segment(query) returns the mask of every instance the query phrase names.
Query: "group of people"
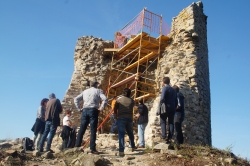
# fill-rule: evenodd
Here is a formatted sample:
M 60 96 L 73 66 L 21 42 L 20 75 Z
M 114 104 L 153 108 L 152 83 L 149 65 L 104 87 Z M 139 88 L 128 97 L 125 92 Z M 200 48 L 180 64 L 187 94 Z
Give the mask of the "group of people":
M 183 144 L 182 124 L 185 115 L 184 114 L 184 98 L 183 94 L 179 91 L 179 87 L 175 85 L 172 88 L 170 85 L 170 81 L 169 77 L 165 77 L 164 79 L 163 77 L 163 86 L 161 95 L 160 99 L 159 108 L 164 102 L 165 106 L 165 110 L 166 109 L 163 113 L 159 113 L 160 117 L 160 122 L 162 134 L 162 140 L 166 140 L 166 143 L 170 143 L 172 139 L 174 132 L 174 128 L 175 126 L 177 144 Z M 168 119 L 168 135 L 167 137 L 166 130 L 166 122 Z
M 81 113 L 81 122 L 77 137 L 76 135 L 72 136 L 77 138 L 69 143 L 70 135 L 74 129 L 71 121 L 69 117 L 71 116 L 71 111 L 66 111 L 66 115 L 63 120 L 63 128 L 61 136 L 63 139 L 63 148 L 67 148 L 73 144 L 74 147 L 81 147 L 83 136 L 89 124 L 90 124 L 90 149 L 92 154 L 97 154 L 99 153 L 96 148 L 96 136 L 99 113 L 104 110 L 104 109 L 107 104 L 108 100 L 101 89 L 98 89 L 99 82 L 92 82 L 91 87 L 85 90 L 74 99 L 75 106 Z M 125 142 L 124 138 L 125 132 L 128 134 L 130 146 L 133 150 L 137 148 L 145 148 L 145 141 L 144 137 L 145 129 L 148 123 L 148 109 L 141 98 L 138 102 L 138 110 L 136 114 L 138 127 L 139 145 L 138 147 L 135 146 L 133 128 L 133 120 L 135 101 L 130 96 L 132 91 L 128 88 L 124 88 L 121 96 L 113 98 L 112 104 L 114 123 L 116 126 L 111 128 L 111 134 L 117 125 L 119 142 L 119 156 L 124 156 Z M 162 132 L 162 138 L 168 143 L 172 138 L 174 130 L 174 125 L 176 130 L 178 143 L 183 143 L 183 137 L 181 129 L 181 124 L 184 118 L 184 96 L 179 92 L 179 88 L 176 86 L 171 87 L 169 84 L 170 80 L 167 76 L 163 80 L 163 86 L 160 102 L 160 104 L 165 103 L 166 107 L 166 111 L 164 114 L 160 114 L 160 120 Z M 43 151 L 44 143 L 49 133 L 49 135 L 47 142 L 46 151 L 50 151 L 53 152 L 50 147 L 57 128 L 60 124 L 59 114 L 62 113 L 62 107 L 60 102 L 53 93 L 49 95 L 49 99 L 43 99 L 37 113 L 37 118 L 32 130 L 34 133 L 34 138 L 35 148 L 41 152 Z M 166 134 L 166 119 L 168 119 L 168 123 L 169 133 L 167 138 Z M 80 102 L 84 102 L 81 107 Z
M 43 150 L 44 144 L 46 140 L 47 139 L 46 151 L 54 152 L 51 149 L 51 144 L 54 136 L 56 132 L 57 128 L 60 124 L 60 119 L 59 114 L 63 113 L 62 112 L 62 106 L 60 100 L 56 98 L 55 94 L 53 93 L 49 95 L 49 99 L 45 98 L 41 100 L 41 106 L 38 108 L 36 121 L 31 130 L 34 132 L 34 136 L 33 141 L 35 144 L 35 149 L 40 151 L 41 152 L 45 151 Z M 48 140 L 47 137 L 48 135 L 49 135 Z

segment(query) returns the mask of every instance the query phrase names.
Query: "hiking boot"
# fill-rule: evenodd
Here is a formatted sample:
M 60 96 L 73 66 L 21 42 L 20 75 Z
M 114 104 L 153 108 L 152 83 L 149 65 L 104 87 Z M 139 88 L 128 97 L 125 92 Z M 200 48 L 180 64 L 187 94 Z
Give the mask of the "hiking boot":
M 170 144 L 171 142 L 171 141 L 167 139 L 166 142 L 166 144 Z
M 145 146 L 138 146 L 138 148 L 145 148 Z
M 96 150 L 91 150 L 90 152 L 91 154 L 95 154 L 98 155 L 100 153 Z
M 124 152 L 119 152 L 118 154 L 120 157 L 124 157 L 125 156 Z
M 43 149 L 38 149 L 38 152 L 44 152 Z

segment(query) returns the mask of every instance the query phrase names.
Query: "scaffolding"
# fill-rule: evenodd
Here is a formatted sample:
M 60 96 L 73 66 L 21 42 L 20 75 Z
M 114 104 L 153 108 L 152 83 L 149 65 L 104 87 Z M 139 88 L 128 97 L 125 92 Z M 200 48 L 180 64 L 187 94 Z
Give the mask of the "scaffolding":
M 130 88 L 132 93 L 132 98 L 136 101 L 140 99 L 144 100 L 151 97 L 151 98 L 156 96 L 157 82 L 153 72 L 149 73 L 151 66 L 154 69 L 158 69 L 158 64 L 160 56 L 163 52 L 165 48 L 169 43 L 171 39 L 166 35 L 169 33 L 169 29 L 167 25 L 163 20 L 162 16 L 155 14 L 149 11 L 145 8 L 135 17 L 123 28 L 119 31 L 115 33 L 114 48 L 105 48 L 104 51 L 108 51 L 113 52 L 112 59 L 110 66 L 110 72 L 109 83 L 105 94 L 106 94 L 109 99 L 109 103 L 114 96 L 119 96 L 124 88 Z M 106 115 L 102 114 L 102 122 L 98 125 L 98 130 L 102 128 L 104 124 L 108 119 L 113 112 L 114 111 L 109 109 L 105 114 Z M 88 139 L 84 145 L 83 148 L 89 143 L 90 139 Z M 158 37 L 154 37 L 157 33 Z
M 113 53 L 110 71 L 111 71 L 109 82 L 108 95 L 108 99 L 119 95 L 124 88 L 130 88 L 132 92 L 132 98 L 136 101 L 142 98 L 144 100 L 150 97 L 155 97 L 157 86 L 155 79 L 153 74 L 149 72 L 150 67 L 158 68 L 158 62 L 161 54 L 165 48 L 168 44 L 170 39 L 167 36 L 169 29 L 167 25 L 163 20 L 162 16 L 156 14 L 149 11 L 145 8 L 135 17 L 123 28 L 119 31 L 115 33 L 114 48 L 108 48 L 103 51 L 112 51 Z M 153 37 L 158 34 L 158 37 Z

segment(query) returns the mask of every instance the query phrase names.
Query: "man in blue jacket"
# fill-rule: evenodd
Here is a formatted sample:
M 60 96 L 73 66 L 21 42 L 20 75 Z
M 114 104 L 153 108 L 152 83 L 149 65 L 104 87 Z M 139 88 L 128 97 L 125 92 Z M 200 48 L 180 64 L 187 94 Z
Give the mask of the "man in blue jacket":
M 164 77 L 163 80 L 163 86 L 160 100 L 160 104 L 165 103 L 166 109 L 166 113 L 160 114 L 160 120 L 162 135 L 162 139 L 166 140 L 166 143 L 170 143 L 170 141 L 172 138 L 174 130 L 174 119 L 176 104 L 177 104 L 176 91 L 169 85 L 170 83 L 170 78 L 168 77 Z M 168 119 L 168 128 L 169 132 L 168 135 L 168 139 L 166 136 L 166 119 Z
M 172 87 L 176 90 L 177 94 L 177 102 L 178 100 L 177 104 L 174 120 L 175 129 L 176 133 L 176 139 L 178 144 L 183 144 L 183 138 L 182 127 L 182 123 L 184 119 L 184 97 L 182 93 L 180 92 L 179 91 L 179 87 L 175 85 Z

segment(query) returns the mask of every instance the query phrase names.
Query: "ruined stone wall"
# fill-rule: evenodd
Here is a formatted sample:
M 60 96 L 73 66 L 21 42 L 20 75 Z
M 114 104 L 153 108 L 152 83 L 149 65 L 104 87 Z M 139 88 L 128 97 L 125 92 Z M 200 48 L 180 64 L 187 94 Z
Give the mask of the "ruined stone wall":
M 75 125 L 80 126 L 80 121 L 81 115 L 77 110 L 74 104 L 74 98 L 81 93 L 85 89 L 89 88 L 88 83 L 94 81 L 98 81 L 100 84 L 100 89 L 103 89 L 104 93 L 108 85 L 109 71 L 109 67 L 112 56 L 104 52 L 104 48 L 109 48 L 113 47 L 113 41 L 105 41 L 100 38 L 95 38 L 92 36 L 85 36 L 78 38 L 75 49 L 74 58 L 74 70 L 70 84 L 62 102 L 63 110 L 71 110 L 73 114 L 72 113 L 71 119 Z M 62 119 L 64 115 L 61 115 L 61 119 Z
M 196 2 L 181 11 L 179 15 L 173 19 L 171 32 L 169 36 L 172 38 L 171 44 L 166 48 L 159 65 L 158 71 L 156 71 L 156 75 L 158 78 L 158 85 L 160 86 L 162 78 L 168 76 L 171 80 L 171 85 L 177 85 L 180 87 L 180 91 L 185 95 L 185 119 L 183 123 L 184 127 L 184 131 L 185 143 L 194 144 L 206 144 L 211 145 L 211 123 L 210 100 L 210 91 L 209 72 L 208 59 L 207 36 L 207 28 L 206 30 L 207 18 L 203 12 L 203 6 L 201 2 Z M 150 117 L 148 126 L 146 130 L 146 134 L 147 144 L 151 146 L 160 138 L 159 125 L 160 125 L 159 118 L 156 114 L 155 116 L 159 101 L 159 97 L 157 97 L 154 103 L 154 105 L 150 112 Z
M 172 40 L 169 46 L 165 50 L 159 62 L 158 70 L 153 71 L 153 68 L 149 74 L 154 73 L 158 86 L 161 87 L 161 78 L 168 76 L 171 80 L 171 85 L 178 85 L 185 98 L 185 110 L 186 114 L 183 124 L 185 143 L 192 144 L 206 144 L 211 145 L 210 89 L 209 76 L 208 56 L 206 23 L 207 19 L 203 12 L 203 6 L 201 2 L 196 2 L 181 11 L 179 15 L 173 19 L 171 31 L 169 36 Z M 75 125 L 80 126 L 80 114 L 76 109 L 73 100 L 75 97 L 88 87 L 88 82 L 96 80 L 101 83 L 101 90 L 106 91 L 108 84 L 109 73 L 112 78 L 118 78 L 114 71 L 109 72 L 111 57 L 110 53 L 103 52 L 103 48 L 109 48 L 113 47 L 113 43 L 110 41 L 103 41 L 102 39 L 86 36 L 78 39 L 75 49 L 74 62 L 75 67 L 69 87 L 62 102 L 64 110 L 72 110 L 73 112 L 72 118 Z M 161 89 L 159 89 L 158 97 L 147 99 L 146 103 L 150 109 L 149 116 L 149 123 L 146 129 L 146 144 L 149 146 L 153 146 L 155 142 L 159 141 L 160 137 L 160 123 L 159 116 L 156 116 L 156 111 L 158 106 Z M 108 112 L 104 110 L 104 114 Z M 103 114 L 101 118 L 105 116 Z

